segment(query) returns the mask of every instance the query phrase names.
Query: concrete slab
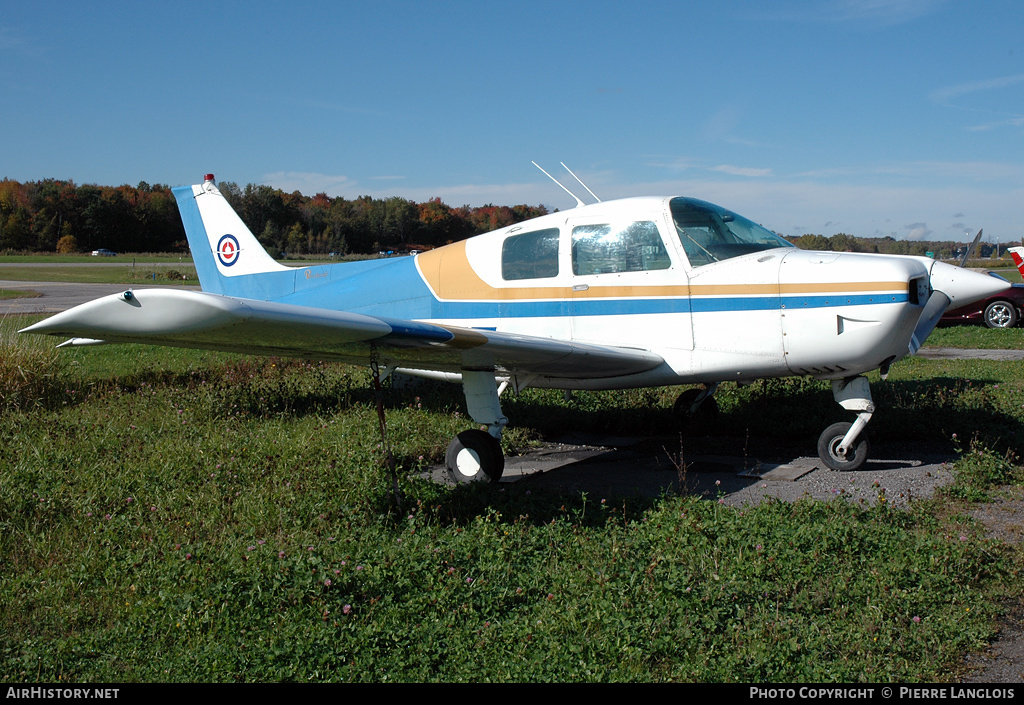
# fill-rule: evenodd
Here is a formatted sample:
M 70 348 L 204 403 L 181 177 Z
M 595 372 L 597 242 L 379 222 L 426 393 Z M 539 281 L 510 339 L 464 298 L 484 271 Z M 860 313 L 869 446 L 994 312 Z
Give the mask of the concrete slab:
M 879 458 L 869 459 L 862 471 L 840 472 L 826 468 L 817 457 L 809 457 L 781 449 L 758 448 L 744 457 L 710 452 L 698 447 L 694 452 L 682 452 L 667 439 L 620 438 L 628 445 L 615 446 L 600 438 L 579 434 L 541 445 L 515 457 L 507 458 L 502 483 L 521 483 L 601 497 L 635 495 L 654 497 L 675 493 L 695 495 L 737 507 L 770 499 L 793 501 L 803 498 L 826 500 L 842 497 L 852 501 L 873 504 L 882 501 L 901 507 L 917 497 L 925 497 L 953 479 L 949 465 L 954 459 L 951 455 L 939 454 L 924 446 L 884 445 L 874 449 Z M 451 484 L 444 466 L 436 466 L 427 474 L 436 481 Z M 725 448 L 743 447 L 736 439 L 720 439 L 704 441 Z M 568 439 L 589 441 L 584 445 L 563 442 Z

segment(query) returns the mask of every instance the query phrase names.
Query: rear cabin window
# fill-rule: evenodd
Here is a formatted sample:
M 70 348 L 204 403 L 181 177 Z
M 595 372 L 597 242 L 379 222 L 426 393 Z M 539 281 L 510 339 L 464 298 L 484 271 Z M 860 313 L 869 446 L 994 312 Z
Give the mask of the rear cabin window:
M 672 265 L 656 224 L 650 221 L 641 221 L 622 226 L 615 226 L 608 224 L 585 225 L 574 227 L 572 234 L 572 266 L 574 275 L 585 275 L 667 269 Z
M 558 246 L 559 230 L 554 228 L 514 235 L 505 239 L 502 248 L 502 276 L 504 280 L 538 279 L 556 277 L 559 271 L 558 258 Z

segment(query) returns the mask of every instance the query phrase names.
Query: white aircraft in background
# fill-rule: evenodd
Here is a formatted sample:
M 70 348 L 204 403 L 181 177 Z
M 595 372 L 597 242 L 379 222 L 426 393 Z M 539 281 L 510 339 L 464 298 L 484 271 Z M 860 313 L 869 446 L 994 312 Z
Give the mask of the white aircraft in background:
M 1024 279 L 1024 247 L 1009 247 L 1008 250 L 1015 265 Z
M 841 470 L 858 469 L 868 457 L 868 443 L 863 432 L 875 409 L 865 373 L 879 368 L 884 376 L 892 363 L 917 351 L 947 308 L 980 299 L 1007 286 L 991 277 L 922 257 L 803 251 L 761 226 L 716 205 L 684 197 L 631 198 L 578 206 L 409 257 L 285 268 L 268 255 L 207 175 L 203 183 L 174 189 L 203 292 L 151 288 L 104 297 L 53 316 L 22 331 L 73 337 L 67 344 L 140 343 L 348 362 L 462 383 L 470 417 L 485 428 L 460 432 L 447 447 L 446 464 L 455 480 L 499 479 L 505 466 L 499 438 L 508 420 L 501 411 L 498 388 L 616 389 L 671 385 L 704 385 L 682 393 L 676 407 L 692 414 L 725 382 L 802 375 L 831 380 L 835 400 L 857 418 L 827 427 L 818 440 L 818 453 L 825 466 Z

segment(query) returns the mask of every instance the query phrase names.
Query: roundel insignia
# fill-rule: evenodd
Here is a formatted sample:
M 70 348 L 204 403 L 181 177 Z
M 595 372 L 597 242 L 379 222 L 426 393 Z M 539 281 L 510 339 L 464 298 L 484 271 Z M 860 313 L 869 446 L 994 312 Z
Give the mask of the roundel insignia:
M 240 249 L 238 241 L 236 237 L 230 234 L 225 234 L 218 242 L 216 254 L 219 261 L 223 266 L 228 267 L 232 266 L 238 261 Z

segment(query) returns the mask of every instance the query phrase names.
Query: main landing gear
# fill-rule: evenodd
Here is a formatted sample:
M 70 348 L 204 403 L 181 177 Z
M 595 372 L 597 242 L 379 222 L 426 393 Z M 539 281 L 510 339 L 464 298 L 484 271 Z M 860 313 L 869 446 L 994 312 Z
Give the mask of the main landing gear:
M 450 443 L 446 452 L 445 461 L 450 476 L 456 483 L 485 482 L 499 482 L 504 469 L 504 457 L 500 444 L 501 433 L 508 421 L 501 411 L 497 383 L 493 371 L 463 371 L 462 380 L 469 416 L 477 423 L 487 426 L 487 431 L 477 429 L 460 432 Z
M 708 385 L 702 389 L 693 388 L 683 391 L 677 398 L 674 404 L 673 413 L 678 422 L 685 425 L 691 420 L 698 419 L 713 420 L 717 418 L 719 411 L 717 403 L 713 397 L 713 395 L 720 384 L 716 382 Z
M 838 380 L 832 380 L 832 389 L 835 400 L 845 409 L 857 412 L 857 418 L 853 423 L 845 422 L 836 423 L 826 428 L 819 438 L 817 446 L 819 458 L 830 469 L 842 471 L 852 471 L 860 469 L 866 461 L 870 450 L 869 442 L 863 432 L 875 409 L 871 396 L 869 383 L 866 377 L 857 376 Z

